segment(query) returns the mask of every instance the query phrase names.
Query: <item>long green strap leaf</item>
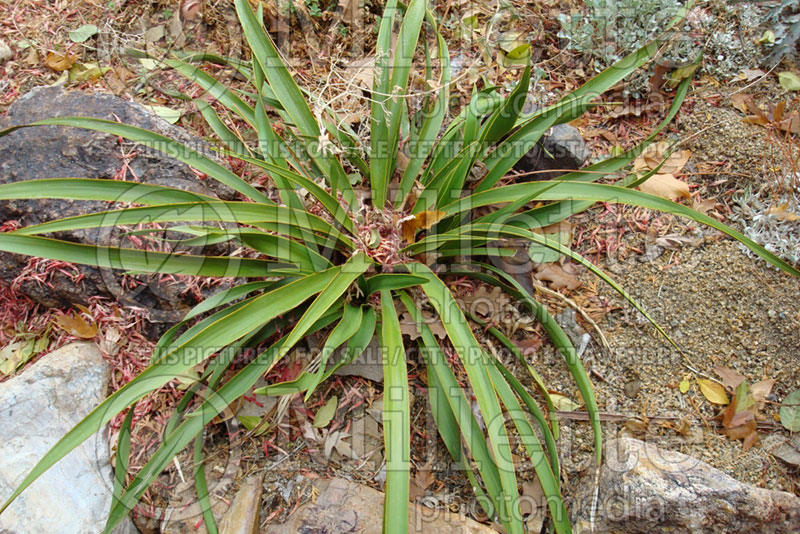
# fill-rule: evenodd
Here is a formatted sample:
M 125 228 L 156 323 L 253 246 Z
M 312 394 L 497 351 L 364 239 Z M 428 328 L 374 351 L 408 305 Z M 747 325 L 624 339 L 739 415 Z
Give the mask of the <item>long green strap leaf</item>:
M 52 198 L 78 200 L 92 200 L 149 205 L 156 205 L 189 202 L 216 201 L 214 197 L 198 193 L 163 186 L 108 179 L 66 178 L 51 178 L 13 182 L 0 185 L 0 199 L 39 199 Z
M 329 180 L 334 193 L 341 191 L 346 202 L 351 205 L 355 204 L 355 194 L 345 174 L 340 161 L 333 155 L 326 153 L 321 141 L 321 132 L 317 120 L 311 111 L 302 92 L 287 69 L 274 44 L 259 22 L 248 0 L 235 0 L 235 7 L 246 39 L 252 51 L 254 60 L 258 62 L 272 90 L 306 142 L 306 148 L 309 155 L 322 170 L 324 175 Z
M 438 47 L 438 57 L 441 62 L 441 69 L 440 88 L 436 100 L 432 100 L 433 110 L 423 109 L 424 122 L 420 129 L 418 137 L 410 141 L 408 148 L 409 154 L 409 162 L 402 176 L 395 204 L 396 209 L 402 206 L 413 185 L 414 181 L 419 175 L 421 169 L 433 149 L 434 143 L 439 133 L 449 105 L 449 89 L 451 74 L 449 51 L 445 40 L 439 31 L 432 14 L 429 10 L 424 17 L 434 29 Z
M 512 377 L 515 382 L 507 381 L 524 400 L 530 412 L 539 423 L 545 438 L 551 458 L 551 464 L 555 472 L 559 471 L 559 464 L 557 450 L 555 446 L 555 440 L 558 434 L 558 421 L 555 407 L 548 391 L 542 379 L 532 366 L 528 363 L 512 341 L 496 328 L 491 326 L 485 321 L 476 316 L 469 314 L 470 319 L 483 327 L 507 348 L 529 372 L 544 399 L 551 417 L 552 431 L 537 404 L 527 392 L 521 392 L 515 384 L 522 386 L 516 378 Z M 505 377 L 509 372 L 498 359 L 494 358 L 495 365 L 499 367 Z M 504 288 L 504 285 L 495 279 L 496 286 Z
M 174 59 L 167 59 L 162 62 L 188 79 L 196 83 L 212 97 L 218 101 L 226 108 L 248 123 L 251 127 L 255 127 L 255 117 L 253 108 L 244 102 L 222 83 L 198 67 L 180 60 Z
M 466 371 L 486 424 L 492 453 L 497 463 L 505 499 L 503 508 L 497 511 L 499 517 L 508 522 L 512 534 L 522 534 L 523 528 L 519 511 L 519 496 L 517 490 L 517 482 L 513 463 L 510 461 L 511 455 L 508 435 L 504 425 L 495 423 L 503 420 L 501 408 L 489 376 L 488 363 L 463 313 L 447 287 L 428 267 L 418 263 L 408 263 L 407 267 L 411 273 L 426 277 L 430 281 L 421 287 L 441 318 L 446 332 L 458 354 Z
M 335 198 L 312 180 L 300 174 L 278 165 L 253 158 L 247 157 L 241 157 L 242 160 L 257 166 L 271 173 L 273 176 L 278 177 L 306 190 L 333 216 L 335 220 L 351 233 L 356 233 L 352 221 L 349 217 L 348 211 L 346 207 L 341 205 Z
M 299 274 L 293 265 L 248 258 L 201 256 L 145 251 L 134 249 L 79 244 L 44 237 L 23 235 L 16 233 L 0 233 L 0 250 L 15 253 L 100 267 L 120 269 L 132 272 L 174 274 L 214 277 L 247 277 L 290 276 Z
M 377 38 L 370 121 L 370 184 L 372 191 L 373 205 L 381 209 L 386 202 L 386 190 L 388 186 L 388 171 L 389 163 L 387 155 L 389 151 L 389 98 L 391 91 L 390 57 L 392 53 L 391 47 L 393 26 L 398 9 L 397 0 L 387 0 L 382 15 Z
M 560 490 L 560 485 L 553 472 L 537 436 L 513 392 L 498 369 L 494 366 L 490 366 L 489 371 L 493 383 L 498 394 L 506 408 L 506 412 L 514 423 L 521 441 L 524 445 L 533 466 L 546 498 L 557 534 L 571 534 L 571 528 L 567 511 Z
M 381 293 L 381 320 L 380 343 L 383 359 L 384 385 L 383 404 L 383 420 L 386 473 L 385 498 L 383 514 L 383 534 L 408 534 L 408 519 L 410 456 L 410 415 L 408 381 L 406 365 L 406 356 L 396 309 L 391 292 L 384 289 Z
M 714 228 L 734 238 L 745 245 L 757 255 L 769 263 L 795 276 L 800 276 L 800 271 L 785 262 L 746 236 L 726 225 L 708 216 L 680 204 L 652 195 L 618 186 L 590 183 L 560 182 L 542 182 L 510 185 L 475 194 L 440 208 L 449 214 L 455 214 L 482 206 L 515 201 L 522 197 L 540 200 L 560 200 L 569 199 L 599 202 L 610 202 L 633 205 L 682 216 Z
M 356 334 L 361 326 L 363 311 L 362 307 L 349 304 L 345 304 L 342 319 L 330 333 L 321 351 L 319 369 L 315 375 L 315 379 L 308 388 L 304 399 L 306 403 L 314 391 L 324 378 L 329 358 L 334 351 Z
M 602 452 L 602 431 L 600 425 L 599 411 L 591 382 L 579 357 L 570 339 L 545 307 L 537 301 L 511 276 L 501 270 L 486 264 L 479 264 L 502 279 L 516 292 L 515 296 L 522 302 L 526 303 L 545 330 L 552 343 L 561 353 L 576 383 L 589 415 L 593 431 L 595 443 L 595 459 L 598 466 L 601 462 Z
M 97 228 L 121 225 L 136 225 L 145 223 L 186 222 L 225 222 L 254 225 L 268 223 L 287 228 L 285 234 L 289 234 L 289 229 L 298 227 L 322 233 L 327 236 L 338 240 L 355 248 L 351 240 L 322 219 L 303 211 L 281 206 L 243 202 L 206 201 L 204 202 L 189 202 L 113 210 L 65 218 L 25 227 L 15 231 L 16 234 L 27 235 L 91 228 Z
M 177 142 L 167 137 L 148 130 L 107 120 L 85 117 L 62 117 L 38 121 L 30 124 L 15 126 L 0 131 L 0 137 L 18 129 L 46 125 L 58 125 L 89 129 L 115 135 L 160 151 L 190 166 L 242 194 L 253 201 L 269 204 L 274 204 L 271 200 L 232 172 L 212 159 L 183 144 Z
M 682 81 L 677 88 L 670 108 L 664 120 L 638 145 L 622 154 L 604 160 L 579 170 L 559 176 L 558 181 L 569 181 L 594 182 L 603 177 L 618 171 L 627 165 L 640 155 L 669 123 L 673 120 L 685 98 L 691 85 L 691 77 Z M 560 201 L 535 208 L 517 216 L 511 215 L 528 202 L 512 203 L 504 207 L 478 219 L 474 222 L 494 222 L 504 218 L 506 223 L 513 221 L 515 217 L 540 220 L 544 222 L 543 226 L 556 223 L 574 214 L 584 211 L 594 204 L 590 201 Z
M 402 21 L 392 59 L 390 83 L 383 85 L 388 76 L 382 78 L 379 92 L 373 94 L 373 119 L 385 123 L 385 127 L 373 132 L 371 136 L 379 135 L 376 140 L 371 138 L 370 177 L 373 193 L 373 205 L 380 209 L 384 207 L 387 199 L 388 185 L 395 167 L 395 160 L 399 143 L 399 135 L 403 112 L 406 102 L 406 93 L 411 66 L 418 41 L 422 23 L 426 10 L 426 0 L 410 0 Z M 392 20 L 394 15 L 390 7 L 396 2 L 389 2 L 383 15 L 390 20 L 388 24 L 381 23 L 378 54 L 389 54 L 387 39 L 390 37 Z M 382 108 L 381 116 L 375 117 L 375 106 Z M 379 136 L 385 133 L 385 137 Z M 382 109 L 387 108 L 388 112 Z
M 195 438 L 193 456 L 193 475 L 195 483 L 195 490 L 198 501 L 201 507 L 202 514 L 205 527 L 208 534 L 218 534 L 218 528 L 212 511 L 207 483 L 205 473 L 205 455 L 203 449 L 203 435 L 202 432 Z
M 268 349 L 258 355 L 255 359 L 217 390 L 206 391 L 204 403 L 193 412 L 187 415 L 183 422 L 162 442 L 128 488 L 121 499 L 114 503 L 103 534 L 110 534 L 135 505 L 149 486 L 168 464 L 174 456 L 186 447 L 202 430 L 209 422 L 233 402 L 247 392 L 265 373 L 267 369 L 274 364 L 276 355 L 285 348 L 285 338 L 281 338 Z M 325 317 L 312 327 L 312 332 L 328 326 L 334 317 Z
M 323 290 L 340 272 L 340 267 L 306 277 L 259 296 L 222 319 L 210 324 L 178 346 L 169 346 L 157 360 L 130 382 L 104 400 L 88 415 L 57 442 L 33 468 L 0 509 L 0 513 L 7 508 L 14 499 L 42 474 L 98 430 L 118 413 L 149 393 L 159 388 L 175 377 L 180 375 L 231 343 L 266 324 L 279 315 L 296 307 L 297 303 Z
M 382 273 L 370 277 L 364 280 L 363 287 L 364 294 L 367 295 L 383 290 L 396 290 L 418 286 L 427 282 L 427 279 L 419 276 L 402 273 Z
M 583 109 L 588 102 L 597 96 L 604 93 L 650 59 L 658 50 L 658 43 L 654 41 L 649 43 L 620 60 L 565 97 L 555 105 L 545 110 L 543 114 L 530 121 L 505 140 L 485 161 L 489 171 L 476 188 L 476 192 L 488 190 L 496 184 L 535 144 L 548 129 L 557 123 L 561 117 L 575 109 Z
M 438 428 L 453 459 L 462 465 L 468 477 L 472 479 L 472 470 L 469 459 L 463 454 L 459 433 L 463 436 L 465 444 L 470 452 L 487 490 L 492 507 L 483 502 L 481 504 L 490 516 L 494 516 L 496 510 L 504 510 L 505 502 L 499 471 L 490 451 L 486 438 L 481 430 L 470 403 L 448 363 L 445 355 L 435 338 L 422 313 L 407 293 L 401 291 L 400 298 L 419 329 L 422 353 L 430 377 L 435 377 L 435 381 L 430 381 L 428 385 L 433 412 Z M 447 427 L 456 426 L 456 435 L 452 436 Z M 473 482 L 473 489 L 480 495 L 480 487 Z M 442 402 L 435 408 L 433 406 L 439 398 Z M 503 521 L 503 525 L 508 525 L 509 521 Z
M 339 361 L 334 364 L 323 373 L 322 381 L 328 379 L 335 371 L 359 357 L 369 345 L 375 333 L 376 315 L 373 308 L 369 307 L 363 311 L 362 322 L 357 332 L 348 341 L 344 353 Z M 316 379 L 316 374 L 303 371 L 299 377 L 290 381 L 273 384 L 254 390 L 254 394 L 273 396 L 302 393 L 312 385 Z
M 303 314 L 296 324 L 292 331 L 286 338 L 286 347 L 279 352 L 273 365 L 283 358 L 290 348 L 306 334 L 309 328 L 314 324 L 337 303 L 353 282 L 369 268 L 374 262 L 362 252 L 357 252 L 340 267 L 332 269 L 337 273 Z

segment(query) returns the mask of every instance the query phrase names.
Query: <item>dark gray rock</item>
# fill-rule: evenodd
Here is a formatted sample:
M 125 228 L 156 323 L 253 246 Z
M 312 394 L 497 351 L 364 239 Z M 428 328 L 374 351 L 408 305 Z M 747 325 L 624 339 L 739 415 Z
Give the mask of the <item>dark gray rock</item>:
M 566 173 L 563 169 L 572 170 L 580 169 L 583 164 L 591 155 L 589 150 L 577 129 L 569 124 L 560 124 L 551 128 L 530 151 L 521 158 L 514 167 L 515 171 L 522 173 L 531 173 L 537 171 L 553 171 L 532 174 L 522 179 L 526 181 L 535 180 L 553 180 Z M 523 108 L 523 114 L 532 113 L 538 108 L 528 101 Z
M 228 199 L 235 198 L 235 192 L 213 180 L 202 180 L 185 164 L 158 151 L 98 132 L 61 126 L 44 126 L 18 130 L 0 139 L 0 183 L 46 178 L 69 177 L 110 179 L 114 178 L 173 187 Z M 56 270 L 46 284 L 28 278 L 19 284 L 20 291 L 48 307 L 75 303 L 86 304 L 89 297 L 96 295 L 115 297 L 124 304 L 149 310 L 152 321 L 169 323 L 178 320 L 184 311 L 197 301 L 182 281 L 164 281 L 154 276 L 137 276 L 137 288 L 121 284 L 119 273 L 87 266 L 79 266 L 80 281 Z M 141 105 L 125 101 L 113 95 L 69 92 L 60 87 L 43 87 L 32 90 L 12 105 L 6 118 L 0 121 L 0 128 L 29 123 L 50 117 L 87 116 L 113 120 L 151 130 L 183 143 L 193 149 L 209 153 L 207 144 L 149 112 Z M 27 226 L 54 219 L 111 209 L 106 202 L 54 200 L 0 201 L 0 224 L 11 219 Z M 116 232 L 74 231 L 58 234 L 59 238 L 81 243 L 126 245 Z M 0 276 L 7 281 L 15 280 L 28 264 L 28 257 L 0 252 Z M 211 253 L 225 253 L 220 249 Z

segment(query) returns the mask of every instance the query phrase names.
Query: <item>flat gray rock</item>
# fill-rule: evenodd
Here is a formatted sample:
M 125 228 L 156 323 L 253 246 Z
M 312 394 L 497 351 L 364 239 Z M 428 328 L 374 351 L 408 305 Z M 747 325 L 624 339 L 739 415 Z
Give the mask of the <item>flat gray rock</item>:
M 110 370 L 96 346 L 89 343 L 73 343 L 48 354 L 20 374 L 0 384 L 0 428 L 2 432 L 0 443 L 0 500 L 5 501 L 33 467 L 60 438 L 102 401 L 105 395 Z M 0 534 L 97 534 L 103 530 L 112 497 L 113 475 L 109 460 L 109 448 L 105 433 L 101 431 L 87 440 L 44 474 L 22 493 L 0 517 Z M 127 518 L 115 532 L 129 534 L 137 532 Z
M 790 493 L 759 488 L 738 481 L 701 461 L 681 453 L 661 449 L 654 445 L 630 438 L 610 440 L 606 447 L 604 464 L 601 469 L 593 533 L 646 534 L 795 534 L 800 531 L 800 498 Z M 573 495 L 573 531 L 577 534 L 591 533 L 591 512 L 595 488 L 594 474 L 590 468 Z

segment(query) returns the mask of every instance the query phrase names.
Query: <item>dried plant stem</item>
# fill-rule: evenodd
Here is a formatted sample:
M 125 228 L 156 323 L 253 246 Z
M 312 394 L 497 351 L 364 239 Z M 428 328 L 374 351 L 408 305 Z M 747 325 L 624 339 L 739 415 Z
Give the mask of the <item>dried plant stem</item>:
M 590 324 L 598 336 L 601 346 L 609 353 L 611 352 L 611 348 L 601 329 L 597 324 L 579 305 L 569 298 L 555 291 L 549 289 L 539 283 L 534 282 L 534 288 L 538 291 L 546 295 L 554 297 L 561 300 L 574 309 Z

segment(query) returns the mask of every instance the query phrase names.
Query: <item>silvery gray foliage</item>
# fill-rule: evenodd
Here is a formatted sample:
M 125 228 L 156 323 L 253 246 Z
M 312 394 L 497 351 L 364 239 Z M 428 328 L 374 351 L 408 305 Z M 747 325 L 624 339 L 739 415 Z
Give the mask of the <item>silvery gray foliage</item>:
M 681 4 L 676 0 L 585 0 L 586 9 L 585 13 L 561 14 L 558 18 L 562 26 L 559 37 L 568 39 L 570 48 L 583 52 L 592 54 L 600 60 L 604 67 L 609 65 L 658 36 L 679 11 Z
M 740 224 L 745 235 L 768 250 L 791 264 L 796 265 L 800 264 L 800 221 L 781 220 L 776 214 L 768 214 L 770 208 L 784 205 L 793 206 L 800 206 L 800 191 L 795 190 L 793 194 L 782 196 L 778 201 L 772 200 L 766 201 L 757 194 L 747 191 L 734 196 L 734 204 L 731 219 Z M 743 249 L 749 257 L 756 257 L 745 247 Z
M 696 7 L 688 12 L 684 21 L 668 36 L 663 31 L 679 13 L 684 4 L 676 0 L 585 0 L 585 11 L 559 15 L 562 31 L 557 35 L 568 40 L 568 48 L 591 55 L 595 58 L 595 70 L 599 72 L 621 58 L 655 38 L 663 38 L 668 41 L 657 61 L 667 65 L 681 65 L 692 61 L 701 51 L 704 55 L 704 66 L 708 73 L 721 78 L 728 78 L 736 75 L 744 68 L 756 66 L 768 49 L 755 44 L 756 31 L 762 19 L 757 7 L 749 5 L 739 6 L 723 6 L 715 16 L 710 9 Z M 647 92 L 649 75 L 641 72 L 631 80 L 625 92 L 637 98 Z M 737 24 L 726 23 L 733 19 Z

